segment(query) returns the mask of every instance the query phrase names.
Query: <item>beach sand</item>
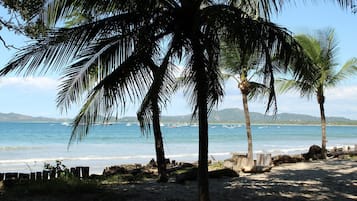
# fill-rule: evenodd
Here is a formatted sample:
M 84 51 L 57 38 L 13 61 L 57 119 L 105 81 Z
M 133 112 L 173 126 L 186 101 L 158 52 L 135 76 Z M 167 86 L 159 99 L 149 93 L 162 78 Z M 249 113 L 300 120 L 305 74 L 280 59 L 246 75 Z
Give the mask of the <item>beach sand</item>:
M 264 201 L 289 200 L 311 200 L 320 201 L 334 200 L 338 201 L 345 200 L 357 200 L 357 161 L 332 160 L 327 161 L 305 162 L 290 164 L 284 164 L 274 168 L 269 172 L 261 174 L 242 174 L 236 178 L 210 179 L 210 193 L 212 201 L 260 200 Z M 129 195 L 127 200 L 145 200 L 186 201 L 197 200 L 197 181 L 192 181 L 182 185 L 172 183 L 166 184 L 162 184 L 154 183 L 138 185 L 128 185 L 113 187 L 116 190 L 125 194 Z
M 357 200 L 357 161 L 330 159 L 323 161 L 303 162 L 299 163 L 285 164 L 272 168 L 271 172 L 259 174 L 240 174 L 240 176 L 235 178 L 210 179 L 210 195 L 212 201 L 260 200 L 265 201 L 296 200 L 332 201 Z M 193 201 L 197 200 L 197 181 L 189 181 L 184 184 L 178 184 L 170 182 L 163 184 L 152 181 L 137 184 L 130 184 L 106 186 L 104 191 L 112 193 L 110 200 L 134 201 Z M 98 195 L 87 195 L 89 194 L 72 197 L 68 196 L 32 198 L 27 197 L 26 200 L 44 200 L 48 201 L 67 200 L 108 200 L 98 198 Z M 22 200 L 14 198 L 13 200 Z

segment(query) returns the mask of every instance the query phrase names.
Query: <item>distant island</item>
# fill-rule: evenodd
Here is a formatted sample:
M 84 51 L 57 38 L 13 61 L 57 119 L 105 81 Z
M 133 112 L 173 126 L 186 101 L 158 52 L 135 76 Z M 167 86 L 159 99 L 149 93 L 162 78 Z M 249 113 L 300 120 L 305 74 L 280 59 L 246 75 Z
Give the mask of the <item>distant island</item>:
M 252 124 L 296 124 L 300 125 L 313 124 L 320 124 L 320 118 L 308 115 L 297 114 L 289 113 L 282 113 L 275 115 L 267 115 L 260 113 L 255 112 L 251 112 L 250 115 Z M 236 108 L 227 109 L 217 110 L 212 111 L 208 121 L 213 124 L 242 124 L 245 122 L 243 109 Z M 62 119 L 42 117 L 35 117 L 21 114 L 13 113 L 0 113 L 0 122 L 32 122 L 36 123 L 53 122 L 53 123 L 60 122 L 71 122 L 71 119 Z M 162 123 L 195 123 L 195 120 L 192 120 L 191 115 L 179 115 L 177 116 L 162 116 Z M 357 125 L 357 120 L 352 120 L 347 118 L 341 117 L 327 117 L 327 123 L 330 125 Z M 117 119 L 113 118 L 110 122 L 137 122 L 136 117 L 124 117 Z
M 0 122 L 28 122 L 41 123 L 50 122 L 48 123 L 54 122 L 52 123 L 61 122 L 68 122 L 72 121 L 71 119 L 57 118 L 41 117 L 37 117 L 26 115 L 15 113 L 0 113 Z

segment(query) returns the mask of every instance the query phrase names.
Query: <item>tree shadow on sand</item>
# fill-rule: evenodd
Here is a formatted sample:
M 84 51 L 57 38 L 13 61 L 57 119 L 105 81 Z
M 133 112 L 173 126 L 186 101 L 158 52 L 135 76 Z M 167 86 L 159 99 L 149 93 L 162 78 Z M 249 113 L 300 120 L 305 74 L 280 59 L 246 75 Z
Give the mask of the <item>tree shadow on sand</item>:
M 230 189 L 228 193 L 233 197 L 242 195 L 241 200 L 325 200 L 323 201 L 334 200 L 357 200 L 357 163 L 352 161 L 345 165 L 340 167 L 336 161 L 327 161 L 320 164 L 322 165 L 312 169 L 284 169 L 266 174 L 263 176 L 250 176 L 238 179 L 238 181 L 230 182 L 226 188 Z M 328 164 L 328 169 L 321 167 Z

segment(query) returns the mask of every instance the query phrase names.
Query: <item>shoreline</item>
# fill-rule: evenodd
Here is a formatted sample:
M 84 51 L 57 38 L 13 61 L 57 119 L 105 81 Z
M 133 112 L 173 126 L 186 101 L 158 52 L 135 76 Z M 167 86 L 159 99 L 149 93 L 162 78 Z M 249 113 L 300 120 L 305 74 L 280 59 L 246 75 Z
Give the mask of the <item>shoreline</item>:
M 89 167 L 90 174 L 97 174 L 101 175 L 104 169 L 111 166 L 126 165 L 135 164 L 139 164 L 143 166 L 147 165 L 151 159 L 155 159 L 155 155 L 146 155 L 148 156 L 138 158 L 127 156 L 117 156 L 95 157 L 80 157 L 68 158 L 58 157 L 50 159 L 48 158 L 38 159 L 40 158 L 34 159 L 30 158 L 26 159 L 10 160 L 0 160 L 0 173 L 11 172 L 28 173 L 40 171 L 43 171 L 44 165 L 47 164 L 54 165 L 57 160 L 62 161 L 60 162 L 68 168 L 80 166 L 84 166 Z M 238 154 L 244 155 L 247 152 L 227 152 L 223 153 L 209 153 L 208 157 L 210 161 L 216 163 L 224 162 L 224 160 L 230 159 L 233 155 Z M 302 155 L 303 153 L 307 153 L 309 148 L 304 148 L 305 152 L 301 150 L 299 151 L 296 150 L 292 152 L 273 152 L 269 153 L 262 151 L 257 151 L 253 153 L 254 159 L 257 159 L 257 156 L 261 154 L 270 154 L 272 158 L 279 156 L 288 156 L 293 157 L 298 155 Z M 167 155 L 166 157 L 172 161 L 188 163 L 196 163 L 198 159 L 198 154 L 194 153 L 181 158 L 176 155 Z M 326 148 L 331 152 L 339 150 L 340 151 L 351 151 L 357 149 L 357 144 L 352 146 L 352 145 L 330 146 Z

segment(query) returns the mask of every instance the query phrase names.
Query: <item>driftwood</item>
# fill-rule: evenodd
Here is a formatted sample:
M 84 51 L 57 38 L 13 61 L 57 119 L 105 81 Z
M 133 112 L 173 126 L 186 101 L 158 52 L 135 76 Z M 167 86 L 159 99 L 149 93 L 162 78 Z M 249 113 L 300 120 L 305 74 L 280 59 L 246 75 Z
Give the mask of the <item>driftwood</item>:
M 193 168 L 194 166 L 193 164 L 189 163 L 183 163 L 179 165 L 174 167 L 168 168 L 166 171 L 168 174 L 176 171 L 185 169 L 189 168 Z
M 196 180 L 197 178 L 197 168 L 192 168 L 188 170 L 187 171 L 176 175 L 176 183 L 180 183 L 181 184 L 185 183 L 185 181 L 189 181 Z M 224 168 L 225 169 L 221 169 L 210 171 L 208 173 L 209 178 L 214 178 L 231 177 L 238 177 L 239 175 L 238 173 L 230 169 Z
M 254 165 L 256 166 L 252 166 L 254 167 L 248 170 L 243 169 L 242 171 L 245 173 L 260 173 L 269 172 L 272 168 L 272 166 L 260 166 Z
M 239 172 L 241 171 L 243 172 L 256 173 L 260 173 L 270 171 L 272 166 L 272 161 L 271 154 L 257 154 L 257 160 L 254 160 L 253 163 L 249 163 L 246 154 L 233 154 L 232 158 L 225 160 L 223 164 L 226 168 Z
M 199 169 L 195 168 L 190 168 L 192 169 L 189 169 L 182 173 L 176 175 L 175 178 L 176 183 L 182 184 L 186 182 L 184 181 L 189 181 L 196 180 L 197 178 L 197 170 Z
M 130 174 L 135 175 L 139 174 L 143 172 L 143 168 L 141 164 L 137 164 L 131 165 L 131 164 L 129 165 L 124 165 L 116 166 L 106 167 L 103 171 L 103 175 L 105 176 L 109 176 L 119 174 Z
M 348 157 L 350 157 L 357 156 L 357 151 L 337 151 L 335 152 L 333 151 L 329 152 L 328 155 L 329 157 L 338 158 L 343 158 L 347 156 Z
M 299 155 L 282 155 L 274 156 L 272 159 L 272 161 L 275 166 L 278 165 L 285 163 L 295 163 L 304 161 L 304 159 L 302 155 L 301 154 Z
M 209 172 L 209 178 L 214 178 L 231 177 L 238 177 L 239 175 L 238 173 L 230 169 L 226 168 L 222 169 L 221 169 L 210 171 Z

